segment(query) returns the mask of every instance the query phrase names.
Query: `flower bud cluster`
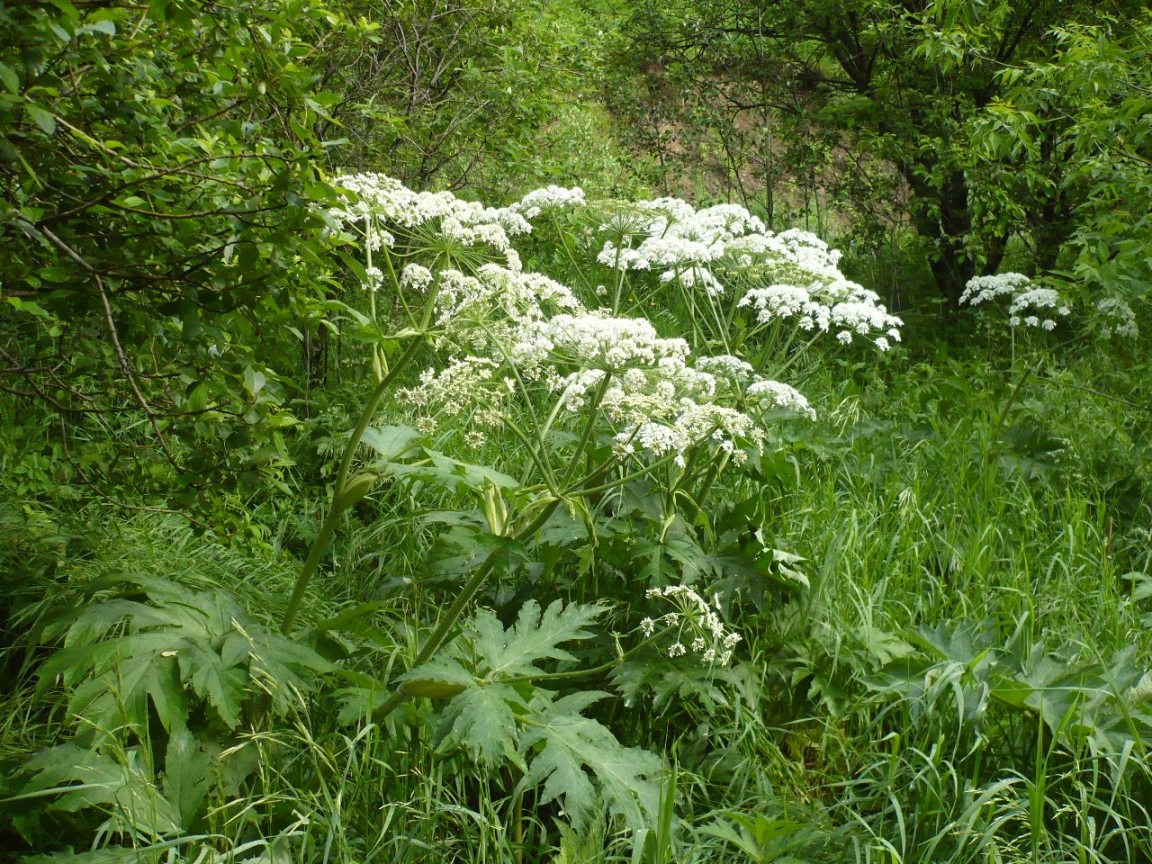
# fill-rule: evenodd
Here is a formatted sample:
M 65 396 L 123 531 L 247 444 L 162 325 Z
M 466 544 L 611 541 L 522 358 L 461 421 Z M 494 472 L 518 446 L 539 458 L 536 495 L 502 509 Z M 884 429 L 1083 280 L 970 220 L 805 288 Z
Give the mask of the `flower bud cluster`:
M 640 624 L 641 633 L 646 637 L 654 636 L 658 628 L 665 628 L 674 640 L 667 649 L 668 657 L 675 658 L 691 654 L 699 657 L 704 663 L 724 666 L 730 663 L 735 646 L 742 640 L 742 635 L 726 625 L 720 617 L 719 595 L 713 595 L 711 604 L 692 588 L 685 585 L 676 585 L 663 588 L 652 588 L 645 593 L 648 600 L 662 600 L 673 607 L 673 611 L 657 617 L 645 617 Z

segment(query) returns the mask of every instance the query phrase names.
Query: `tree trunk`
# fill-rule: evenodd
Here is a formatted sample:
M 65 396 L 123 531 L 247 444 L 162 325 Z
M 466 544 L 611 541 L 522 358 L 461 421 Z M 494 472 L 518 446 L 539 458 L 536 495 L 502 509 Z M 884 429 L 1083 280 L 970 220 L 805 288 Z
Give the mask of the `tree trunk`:
M 906 166 L 901 167 L 901 172 L 912 187 L 916 200 L 913 205 L 912 219 L 917 230 L 931 245 L 928 254 L 929 265 L 934 278 L 946 318 L 950 320 L 955 316 L 959 299 L 967 283 L 977 273 L 976 262 L 967 247 L 967 240 L 972 228 L 971 218 L 968 208 L 968 190 L 966 180 L 961 172 L 951 172 L 939 188 L 922 178 L 931 173 L 932 165 Z

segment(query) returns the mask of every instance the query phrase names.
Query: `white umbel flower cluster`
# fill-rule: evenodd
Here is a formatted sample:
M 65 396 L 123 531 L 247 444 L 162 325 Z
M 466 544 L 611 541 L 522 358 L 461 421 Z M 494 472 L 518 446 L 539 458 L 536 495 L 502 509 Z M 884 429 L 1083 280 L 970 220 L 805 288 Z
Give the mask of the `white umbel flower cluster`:
M 524 271 L 509 238 L 530 229 L 524 216 L 584 204 L 583 191 L 552 186 L 530 193 L 510 209 L 499 210 L 460 200 L 449 193 L 418 193 L 381 174 L 358 174 L 338 178 L 337 183 L 351 193 L 347 205 L 329 215 L 360 232 L 368 250 L 383 249 L 378 263 L 399 274 L 393 289 L 400 291 L 405 311 L 431 306 L 431 347 L 441 356 L 414 385 L 397 392 L 400 400 L 421 415 L 421 429 L 435 430 L 437 418 L 450 417 L 466 441 L 480 441 L 494 428 L 521 421 L 550 401 L 549 419 L 540 426 L 551 431 L 585 429 L 589 412 L 595 412 L 599 440 L 612 443 L 617 457 L 637 467 L 664 461 L 687 468 L 689 456 L 705 450 L 737 464 L 765 440 L 764 420 L 779 410 L 814 418 L 809 402 L 790 386 L 761 378 L 745 360 L 731 355 L 693 358 L 687 340 L 662 336 L 648 319 L 586 309 L 569 287 L 539 273 Z M 703 265 L 724 254 L 725 244 L 758 236 L 779 255 L 832 255 L 814 238 L 790 234 L 769 238 L 762 223 L 741 207 L 722 205 L 697 211 L 680 199 L 661 199 L 626 208 L 618 226 L 619 251 L 629 253 L 624 270 L 638 266 L 637 254 L 686 285 L 718 295 L 725 289 Z M 425 266 L 441 259 L 439 245 L 427 242 L 437 233 L 478 247 L 464 255 L 452 255 L 453 266 Z M 384 289 L 383 272 L 373 265 L 368 280 L 373 291 Z M 857 296 L 841 289 L 836 298 L 846 304 Z M 631 246 L 637 237 L 644 252 Z
M 439 405 L 450 413 L 459 413 L 467 406 L 503 406 L 507 400 L 507 382 L 543 382 L 565 411 L 575 414 L 598 409 L 611 432 L 619 458 L 645 461 L 670 457 L 675 464 L 685 466 L 690 449 L 705 444 L 719 448 L 739 464 L 747 456 L 743 446 L 759 446 L 765 436 L 759 417 L 774 409 L 815 417 L 806 399 L 788 385 L 763 379 L 736 357 L 701 358 L 694 368 L 689 362 L 689 347 L 683 339 L 661 337 L 647 319 L 614 317 L 603 312 L 557 311 L 576 302 L 553 282 L 535 274 L 514 273 L 487 266 L 475 278 L 452 270 L 441 272 L 442 321 L 456 344 L 464 346 L 472 356 L 448 366 L 448 380 L 429 369 L 419 387 L 404 392 L 405 400 L 432 414 Z M 477 357 L 501 358 L 510 368 L 498 382 L 493 369 L 478 366 Z
M 400 285 L 402 289 L 424 292 L 434 282 L 434 275 L 428 268 L 416 263 L 410 263 L 403 268 L 400 275 Z
M 414 192 L 395 179 L 378 173 L 362 173 L 341 176 L 334 179 L 333 185 L 354 193 L 355 198 L 341 207 L 329 210 L 330 217 L 345 225 L 364 224 L 366 232 L 374 222 L 410 231 L 433 222 L 441 235 L 467 246 L 485 245 L 505 253 L 511 246 L 510 237 L 530 232 L 531 227 L 523 215 L 513 208 L 488 208 L 477 202 L 465 201 L 448 192 Z M 382 246 L 391 247 L 396 243 L 393 234 L 381 228 L 375 232 Z
M 901 320 L 887 311 L 876 294 L 847 279 L 839 269 L 840 252 L 809 232 L 793 229 L 776 234 L 768 231 L 762 221 L 738 205 L 718 205 L 697 211 L 678 199 L 662 199 L 637 205 L 641 214 L 627 231 L 620 229 L 621 219 L 615 219 L 615 238 L 605 242 L 597 257 L 598 263 L 623 271 L 656 271 L 661 282 L 673 282 L 716 299 L 734 288 L 746 289 L 736 307 L 751 309 L 758 325 L 790 320 L 802 331 L 833 334 L 845 345 L 863 337 L 884 352 L 900 339 Z
M 996 300 L 1002 297 L 1013 297 L 1031 287 L 1031 279 L 1023 274 L 1012 272 L 974 277 L 968 281 L 959 299 L 959 305 L 976 306 Z
M 1095 310 L 1098 328 L 1104 335 L 1134 340 L 1139 337 L 1139 329 L 1134 311 L 1126 302 L 1121 299 L 1112 297 L 1099 300 L 1095 305 Z
M 900 342 L 902 320 L 888 313 L 875 293 L 840 277 L 825 285 L 816 280 L 806 288 L 788 284 L 772 285 L 750 289 L 738 303 L 738 308 L 750 308 L 758 324 L 767 325 L 777 321 L 794 321 L 799 330 L 806 332 L 834 332 L 838 342 L 850 345 L 856 337 L 869 338 L 880 351 L 887 351 L 893 342 Z
M 529 192 L 511 208 L 530 220 L 543 213 L 564 209 L 584 206 L 586 202 L 584 191 L 579 187 L 566 188 L 554 185 L 549 186 Z
M 627 270 L 658 271 L 663 282 L 679 280 L 689 287 L 695 286 L 712 295 L 724 294 L 724 287 L 707 265 L 725 256 L 727 244 L 750 233 L 761 233 L 766 230 L 761 220 L 737 205 L 718 205 L 697 211 L 681 199 L 665 198 L 638 204 L 638 208 L 643 214 L 631 231 L 644 237 L 636 247 L 623 247 L 610 240 L 605 243 L 597 257 L 598 261 L 606 266 Z
M 750 401 L 757 403 L 763 407 L 787 410 L 807 417 L 812 420 L 816 420 L 816 413 L 806 398 L 798 391 L 789 385 L 776 381 L 761 379 L 755 381 L 748 386 L 745 394 Z
M 547 351 L 559 359 L 582 367 L 615 371 L 633 367 L 656 367 L 665 359 L 683 361 L 689 351 L 686 340 L 662 338 L 647 319 L 615 317 L 601 312 L 583 312 L 578 314 L 560 314 L 532 326 L 531 331 L 541 345 L 547 345 Z
M 468 416 L 468 425 L 487 427 L 501 426 L 504 405 L 512 390 L 501 382 L 501 386 L 491 386 L 501 364 L 488 358 L 468 356 L 451 360 L 443 369 L 425 369 L 417 385 L 397 391 L 397 397 L 421 410 L 420 430 L 428 435 L 436 431 L 438 418 Z M 476 400 L 479 392 L 485 393 L 484 400 Z
M 719 596 L 714 595 L 710 604 L 691 586 L 675 585 L 662 588 L 652 588 L 645 593 L 648 600 L 662 600 L 673 607 L 673 611 L 657 617 L 645 617 L 640 624 L 641 633 L 646 637 L 653 637 L 659 627 L 665 629 L 673 640 L 666 650 L 670 659 L 692 654 L 708 665 L 728 665 L 732 659 L 734 648 L 743 638 L 739 632 L 728 627 L 720 616 Z
M 1055 329 L 1059 318 L 1070 316 L 1070 309 L 1056 289 L 1036 287 L 1030 278 L 1022 274 L 1010 272 L 992 275 L 975 277 L 968 282 L 959 299 L 959 304 L 973 306 L 993 303 L 1003 298 L 1010 298 L 1007 312 L 1009 325 L 1013 327 L 1022 326 L 1050 331 Z

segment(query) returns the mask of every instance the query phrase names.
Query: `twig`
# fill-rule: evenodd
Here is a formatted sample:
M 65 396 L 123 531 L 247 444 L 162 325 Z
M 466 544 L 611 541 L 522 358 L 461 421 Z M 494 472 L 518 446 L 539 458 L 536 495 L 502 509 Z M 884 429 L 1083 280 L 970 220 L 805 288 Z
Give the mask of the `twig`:
M 61 441 L 65 457 L 79 478 L 81 483 L 92 491 L 98 496 L 116 507 L 134 511 L 166 514 L 180 516 L 193 525 L 207 532 L 213 532 L 212 526 L 198 520 L 185 512 L 176 509 L 129 504 L 113 497 L 106 492 L 96 483 L 88 479 L 83 470 L 73 457 L 67 443 L 67 435 L 63 415 L 60 415 Z
M 130 362 L 120 342 L 110 301 L 102 279 L 98 271 L 67 243 L 59 238 L 49 229 L 41 227 L 41 232 L 91 275 L 96 285 L 104 307 L 106 321 L 119 364 L 138 403 L 145 413 L 169 464 L 179 473 L 182 469 L 172 453 L 160 427 L 155 414 L 139 388 Z

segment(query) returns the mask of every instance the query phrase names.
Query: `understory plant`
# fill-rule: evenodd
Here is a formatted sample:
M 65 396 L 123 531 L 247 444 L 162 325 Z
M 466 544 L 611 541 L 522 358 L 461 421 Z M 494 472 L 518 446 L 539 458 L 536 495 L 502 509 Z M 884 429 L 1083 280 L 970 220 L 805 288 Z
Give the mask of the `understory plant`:
M 416 699 L 431 699 L 440 747 L 466 754 L 479 768 L 507 778 L 517 813 L 525 800 L 580 833 L 604 818 L 640 838 L 658 823 L 667 766 L 660 755 L 621 741 L 611 726 L 609 681 L 633 698 L 661 687 L 644 673 L 671 664 L 683 686 L 713 693 L 739 650 L 742 634 L 726 622 L 747 602 L 764 603 L 759 578 L 793 585 L 803 578 L 762 533 L 753 491 L 781 422 L 813 421 L 817 414 L 800 391 L 767 375 L 796 361 L 792 339 L 764 334 L 785 319 L 816 336 L 835 333 L 836 345 L 866 334 L 885 350 L 900 323 L 835 270 L 835 254 L 810 234 L 772 235 L 754 216 L 729 206 L 695 211 L 683 201 L 642 202 L 628 207 L 632 226 L 624 256 L 588 226 L 621 217 L 621 203 L 588 204 L 579 190 L 540 189 L 508 208 L 490 208 L 446 193 L 413 192 L 389 177 L 367 174 L 336 178 L 343 204 L 320 211 L 355 286 L 328 308 L 365 347 L 366 396 L 341 448 L 328 504 L 274 633 L 230 605 L 227 595 L 187 595 L 168 579 L 91 585 L 99 602 L 66 604 L 36 634 L 55 654 L 39 668 L 45 694 L 59 687 L 79 732 L 65 747 L 134 768 L 157 817 L 144 823 L 113 817 L 100 831 L 137 850 L 160 850 L 172 837 L 195 828 L 209 794 L 237 793 L 245 771 L 186 795 L 172 786 L 187 754 L 250 753 L 240 729 L 271 732 L 288 711 L 307 710 L 317 675 L 343 675 L 341 717 L 400 734 Z M 400 492 L 438 504 L 422 520 L 436 543 L 430 554 L 455 549 L 453 595 L 405 651 L 392 643 L 383 676 L 372 669 L 383 648 L 377 607 L 369 603 L 325 620 L 302 616 L 337 531 L 374 498 Z M 77 798 L 55 750 L 33 760 L 29 779 L 11 790 L 13 803 L 60 795 L 55 807 L 132 810 L 118 791 Z M 533 220 L 546 222 L 562 261 L 614 282 L 613 301 L 525 267 L 516 242 L 533 231 Z M 688 311 L 688 339 L 674 320 L 649 320 L 635 301 L 671 288 Z M 634 254 L 648 254 L 667 235 L 658 258 L 668 272 L 650 283 Z M 502 595 L 519 598 L 519 611 L 476 608 L 476 600 Z M 726 332 L 747 307 L 757 318 L 733 341 Z M 783 273 L 806 289 L 775 285 Z
M 790 385 L 766 378 L 739 356 L 694 350 L 684 338 L 662 335 L 652 321 L 590 306 L 573 288 L 524 267 L 511 239 L 531 229 L 527 216 L 583 202 L 574 190 L 535 192 L 511 208 L 491 209 L 441 193 L 414 193 L 388 177 L 361 174 L 336 181 L 351 194 L 348 206 L 329 215 L 363 244 L 363 267 L 354 267 L 368 295 L 369 317 L 393 326 L 385 341 L 405 345 L 389 355 L 374 347 L 372 370 L 377 382 L 345 447 L 327 517 L 298 580 L 282 627 L 288 633 L 341 515 L 381 483 L 418 484 L 473 501 L 472 509 L 439 516 L 475 554 L 455 595 L 399 680 L 365 687 L 366 711 L 378 723 L 410 697 L 444 698 L 444 740 L 456 743 L 489 767 L 509 765 L 521 772 L 520 788 L 537 787 L 537 805 L 557 801 L 578 831 L 604 803 L 633 830 L 642 830 L 655 817 L 660 761 L 639 750 L 621 747 L 605 726 L 582 713 L 608 694 L 579 688 L 579 682 L 659 644 L 670 658 L 695 657 L 705 677 L 729 662 L 740 637 L 721 618 L 738 597 L 666 584 L 671 571 L 659 568 L 647 599 L 688 604 L 625 627 L 633 632 L 617 643 L 615 660 L 580 669 L 566 643 L 591 639 L 589 627 L 605 611 L 588 578 L 598 569 L 628 584 L 644 577 L 628 555 L 599 555 L 602 534 L 618 534 L 620 516 L 634 510 L 629 533 L 664 544 L 672 535 L 716 534 L 704 505 L 723 473 L 760 458 L 772 423 L 784 415 L 816 416 L 806 399 Z M 543 610 L 530 598 L 508 628 L 483 610 L 464 620 L 474 598 L 495 581 L 515 582 L 547 560 L 552 582 L 571 602 L 553 601 Z M 405 387 L 394 388 L 420 357 L 426 368 Z M 682 581 L 702 581 L 706 574 L 696 567 L 680 574 Z M 410 423 L 378 425 L 380 410 Z M 768 549 L 744 550 L 753 565 Z M 506 445 L 486 460 L 496 439 Z
M 38 749 L 7 782 L 5 807 L 27 843 L 70 825 L 89 846 L 130 851 L 146 860 L 343 859 L 427 860 L 429 848 L 466 858 L 559 856 L 557 860 L 797 859 L 928 860 L 938 852 L 1019 851 L 1011 833 L 1071 798 L 983 769 L 983 759 L 1009 759 L 982 739 L 981 712 L 1041 720 L 1017 740 L 1036 759 L 1079 758 L 1083 794 L 1116 790 L 1113 823 L 1127 826 L 1140 777 L 1126 774 L 1144 744 L 1140 665 L 1118 654 L 1118 681 L 1103 681 L 1108 666 L 1071 651 L 972 642 L 965 632 L 900 626 L 868 608 L 907 542 L 898 530 L 890 548 L 834 521 L 874 480 L 902 469 L 898 456 L 878 465 L 850 452 L 868 422 L 851 398 L 816 406 L 782 378 L 795 374 L 849 391 L 854 351 L 885 352 L 899 339 L 901 322 L 837 268 L 838 254 L 810 234 L 767 232 L 753 215 L 727 205 L 696 210 L 682 201 L 588 201 L 578 190 L 550 187 L 503 209 L 410 189 L 380 174 L 337 177 L 341 206 L 320 211 L 352 284 L 327 304 L 335 322 L 365 350 L 350 364 L 365 380 L 335 453 L 330 487 L 299 570 L 277 576 L 285 599 L 255 615 L 227 591 L 186 584 L 175 570 L 82 582 L 60 602 L 39 608 L 27 649 L 43 701 L 59 706 L 69 737 Z M 340 534 L 372 552 L 387 580 L 338 609 L 322 602 L 325 586 L 358 566 Z M 856 732 L 888 742 L 897 716 L 916 747 L 855 754 L 839 741 Z M 852 568 L 849 584 L 858 619 L 833 609 L 837 567 L 870 547 L 876 559 Z M 879 791 L 886 777 L 927 792 L 909 819 Z M 952 830 L 967 818 L 995 820 L 996 840 L 979 846 L 956 841 Z M 910 537 L 918 492 L 901 491 L 896 512 Z M 931 750 L 938 736 L 975 736 L 966 754 Z M 1126 828 L 1115 843 L 1141 849 L 1144 835 Z M 970 778 L 949 810 L 945 784 Z M 820 542 L 797 548 L 811 519 Z M 947 429 L 944 419 L 908 420 Z

